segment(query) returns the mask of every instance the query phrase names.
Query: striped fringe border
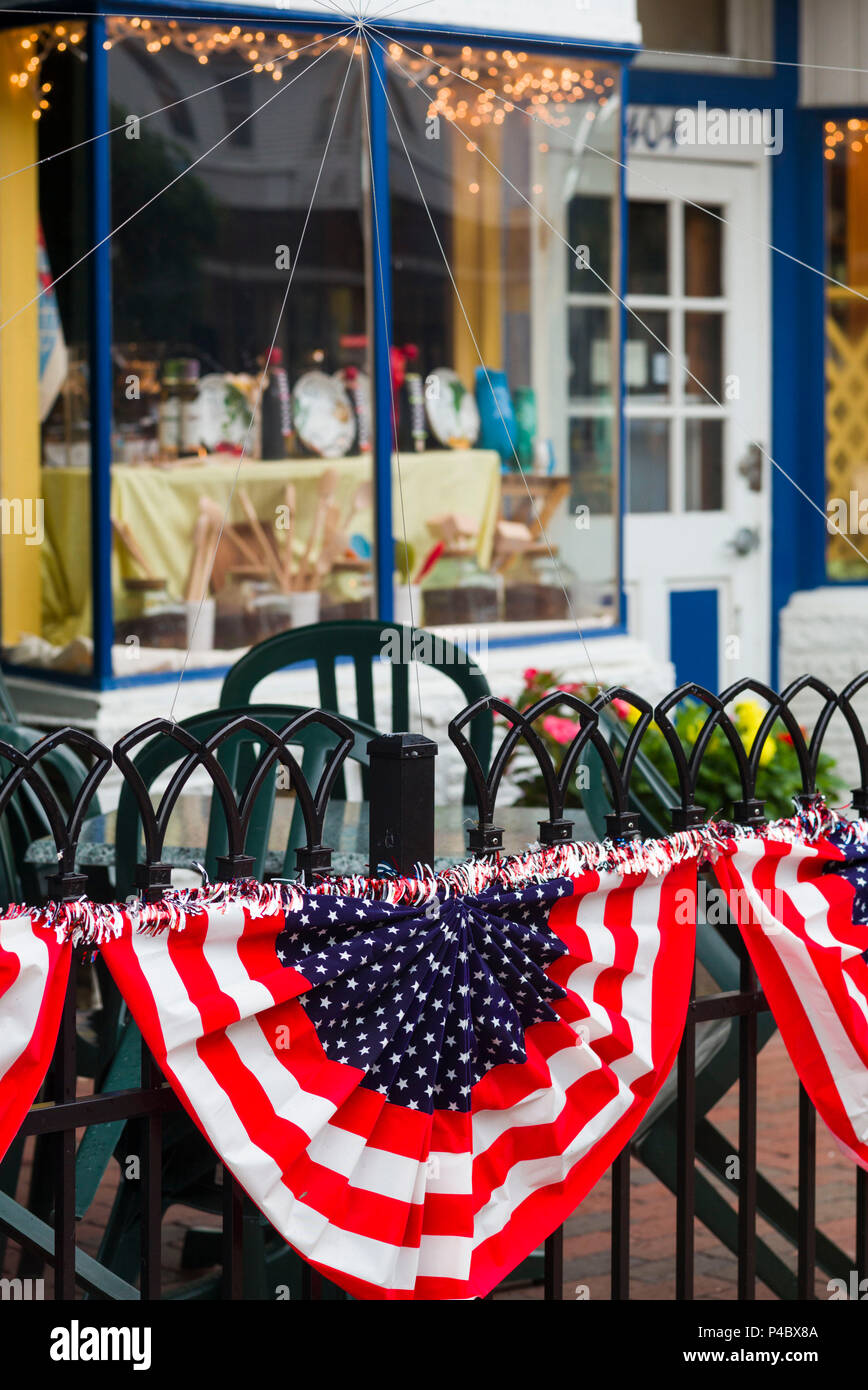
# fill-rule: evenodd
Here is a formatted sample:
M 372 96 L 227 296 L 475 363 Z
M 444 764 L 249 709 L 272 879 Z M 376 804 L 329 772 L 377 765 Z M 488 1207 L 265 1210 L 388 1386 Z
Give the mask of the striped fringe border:
M 283 880 L 265 884 L 248 880 L 169 890 L 160 902 L 149 904 L 133 898 L 122 904 L 99 904 L 83 899 L 36 908 L 16 904 L 2 914 L 3 921 L 31 913 L 35 924 L 78 946 L 95 945 L 121 933 L 129 919 L 144 933 L 183 930 L 188 918 L 210 908 L 225 909 L 241 900 L 254 916 L 297 912 L 311 895 L 324 895 L 396 905 L 422 905 L 436 898 L 479 896 L 497 888 L 518 892 L 527 887 L 581 876 L 586 873 L 650 874 L 658 878 L 679 863 L 712 861 L 747 839 L 816 843 L 834 831 L 868 847 L 868 821 L 848 821 L 818 798 L 811 806 L 801 808 L 795 816 L 754 829 L 717 822 L 662 838 L 643 841 L 576 842 L 530 849 L 518 855 L 494 854 L 478 860 L 468 860 L 435 874 L 428 866 L 417 865 L 413 875 L 370 878 L 359 875 L 318 878 L 310 887 Z

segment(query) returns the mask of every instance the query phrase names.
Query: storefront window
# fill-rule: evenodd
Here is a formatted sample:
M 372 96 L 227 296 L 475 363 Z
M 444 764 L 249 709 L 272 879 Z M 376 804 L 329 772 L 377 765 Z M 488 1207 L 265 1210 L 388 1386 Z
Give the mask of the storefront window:
M 282 630 L 320 620 L 371 616 L 373 588 L 372 427 L 366 305 L 366 189 L 363 185 L 361 58 L 346 38 L 166 22 L 108 20 L 112 147 L 113 268 L 114 374 L 112 510 L 114 529 L 115 674 L 177 667 L 190 640 L 194 664 L 225 664 L 235 652 Z
M 868 525 L 862 513 L 868 511 L 868 403 L 863 386 L 868 359 L 868 232 L 865 213 L 868 208 L 868 156 L 865 152 L 868 122 L 853 118 L 826 122 L 824 135 L 827 171 L 828 274 L 842 284 L 826 284 L 826 466 L 828 529 L 827 566 L 830 579 L 864 580 L 866 573 L 864 557 L 868 558 Z
M 618 288 L 619 95 L 617 69 L 595 60 L 470 47 L 415 48 L 389 47 L 390 157 L 393 235 L 394 335 L 401 365 L 399 416 L 404 497 L 413 498 L 410 542 L 422 581 L 422 616 L 428 626 L 448 622 L 567 622 L 571 608 L 584 621 L 607 623 L 616 617 L 618 582 L 618 319 L 610 287 Z
M 88 203 L 80 194 L 87 184 L 85 147 L 52 157 L 86 141 L 85 30 L 82 23 L 13 31 L 0 36 L 0 176 L 0 302 L 4 326 L 0 362 L 0 453 L 3 475 L 0 581 L 3 653 L 11 664 L 75 675 L 89 675 L 93 666 L 90 528 L 90 432 L 88 268 L 79 262 L 89 246 Z
M 0 41 L 3 128 L 0 179 L 0 294 L 6 323 L 0 377 L 0 433 L 5 495 L 0 555 L 3 653 L 12 662 L 89 676 L 94 668 L 93 546 L 111 547 L 112 672 L 125 678 L 231 664 L 233 654 L 279 631 L 328 619 L 369 617 L 376 611 L 373 362 L 375 231 L 365 110 L 376 75 L 352 36 L 108 16 L 104 21 L 110 137 L 95 147 L 88 136 L 89 36 L 84 20 L 9 32 Z M 618 66 L 577 55 L 391 44 L 386 55 L 392 231 L 392 377 L 397 415 L 392 487 L 396 618 L 438 626 L 510 623 L 547 628 L 614 623 L 619 609 L 620 310 L 620 102 Z M 112 398 L 97 438 L 111 444 L 110 535 L 90 534 L 93 463 L 90 362 L 93 300 L 92 155 L 108 150 Z M 702 495 L 707 440 L 695 440 L 695 492 Z M 715 355 L 706 324 L 696 320 L 695 352 Z

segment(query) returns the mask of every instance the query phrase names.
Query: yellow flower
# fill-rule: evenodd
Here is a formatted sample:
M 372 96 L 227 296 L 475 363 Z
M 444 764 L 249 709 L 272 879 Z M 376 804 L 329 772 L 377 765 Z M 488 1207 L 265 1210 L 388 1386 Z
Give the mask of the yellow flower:
M 766 712 L 760 704 L 754 701 L 742 701 L 735 706 L 735 722 L 746 748 L 750 752 L 757 733 L 765 717 Z M 768 766 L 775 756 L 775 739 L 769 735 L 764 744 L 759 761 L 762 767 Z

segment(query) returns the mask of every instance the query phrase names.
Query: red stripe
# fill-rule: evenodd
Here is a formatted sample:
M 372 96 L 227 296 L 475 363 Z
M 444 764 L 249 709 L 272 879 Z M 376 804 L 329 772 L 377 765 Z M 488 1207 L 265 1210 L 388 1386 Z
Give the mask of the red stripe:
M 624 882 L 612 877 L 605 907 L 605 924 L 616 942 L 615 961 L 595 981 L 596 1003 L 607 1012 L 613 1036 L 600 1040 L 598 1055 L 605 1065 L 569 1085 L 561 1114 L 534 1127 L 514 1124 L 475 1160 L 471 1194 L 425 1193 L 424 1205 L 399 1197 L 366 1192 L 307 1153 L 307 1137 L 288 1115 L 278 1113 L 260 1078 L 240 1058 L 224 1030 L 248 1011 L 244 999 L 234 1000 L 221 989 L 203 953 L 208 921 L 204 912 L 162 942 L 200 1016 L 207 1035 L 197 1043 L 198 1054 L 228 1096 L 250 1139 L 273 1156 L 291 1190 L 338 1228 L 407 1248 L 416 1248 L 422 1236 L 470 1236 L 474 1215 L 517 1162 L 544 1162 L 559 1154 L 617 1092 L 620 1085 L 608 1067 L 633 1049 L 632 1033 L 624 1013 L 624 983 L 634 968 L 642 923 L 634 923 L 635 895 L 644 878 L 639 874 Z M 296 995 L 310 986 L 298 972 L 274 966 L 275 938 L 284 925 L 280 913 L 247 919 L 237 945 L 238 956 L 248 974 L 280 1002 L 258 1014 L 262 1042 L 308 1093 L 326 1096 L 339 1106 L 329 1127 L 363 1139 L 367 1145 L 423 1162 L 429 1152 L 467 1153 L 472 1123 L 468 1114 L 412 1112 L 359 1085 L 362 1071 L 328 1059 Z M 459 1298 L 486 1292 L 559 1222 L 606 1168 L 630 1136 L 675 1057 L 691 977 L 692 939 L 678 927 L 663 929 L 651 980 L 656 1015 L 658 995 L 667 1012 L 664 1020 L 652 1022 L 652 1076 L 636 1082 L 637 1098 L 562 1181 L 530 1194 L 511 1214 L 505 1229 L 479 1247 L 470 1281 L 420 1278 L 414 1291 L 387 1291 L 318 1264 L 326 1276 L 363 1298 Z M 573 995 L 557 1003 L 558 1022 L 538 1024 L 527 1030 L 527 1063 L 493 1068 L 474 1090 L 474 1106 L 510 1111 L 537 1090 L 551 1086 L 549 1060 L 556 1052 L 577 1046 L 573 1025 L 588 1015 L 586 1002 Z M 589 938 L 576 922 L 577 907 L 588 892 L 599 892 L 600 876 L 588 873 L 573 883 L 573 896 L 555 902 L 549 921 L 568 947 L 569 956 L 553 963 L 549 974 L 562 983 L 591 956 Z M 107 958 L 159 1060 L 166 1061 L 157 1010 L 128 940 L 107 945 Z M 175 1076 L 174 1082 L 188 1111 L 197 1119 Z M 670 966 L 676 978 L 660 986 Z M 244 1187 L 245 1173 L 235 1174 Z
M 868 1145 L 858 1142 L 828 1058 L 824 1054 L 812 1029 L 812 1013 L 833 1008 L 841 1026 L 864 1063 L 868 1077 L 868 1031 L 846 989 L 842 959 L 835 949 L 821 946 L 808 936 L 804 918 L 790 892 L 778 891 L 777 871 L 783 860 L 799 850 L 773 842 L 764 841 L 765 852 L 752 871 L 753 886 L 766 893 L 765 904 L 776 903 L 783 928 L 801 941 L 821 981 L 820 997 L 815 997 L 816 983 L 791 978 L 773 943 L 759 925 L 742 924 L 742 933 L 794 1067 L 817 1110 L 831 1130 L 868 1168 Z M 829 894 L 818 880 L 827 856 L 822 853 L 802 861 L 798 870 L 798 883 L 809 882 L 837 905 L 836 927 L 840 920 L 841 895 L 836 891 Z M 745 885 L 738 858 L 720 862 L 717 875 L 738 886 Z M 847 963 L 855 969 L 851 976 L 864 993 L 868 985 L 868 968 L 862 960 Z M 851 911 L 848 935 L 851 944 L 854 930 Z M 862 928 L 862 938 L 868 947 L 868 930 Z
M 28 1029 L 30 1036 L 25 1047 L 0 1078 L 0 1160 L 2 1160 L 43 1083 L 51 1060 L 58 1034 L 68 980 L 71 950 L 67 943 L 58 943 L 54 930 L 35 927 L 32 916 L 26 915 L 18 919 L 17 932 L 34 931 L 46 945 L 48 957 L 47 972 L 42 996 L 36 1015 L 31 1019 L 16 1021 Z M 0 948 L 0 1011 L 5 995 L 18 978 L 21 968 L 19 955 Z

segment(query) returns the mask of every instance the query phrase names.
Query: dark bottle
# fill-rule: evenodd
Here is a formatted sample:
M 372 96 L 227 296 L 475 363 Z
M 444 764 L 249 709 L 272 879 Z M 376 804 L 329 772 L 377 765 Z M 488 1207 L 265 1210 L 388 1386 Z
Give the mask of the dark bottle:
M 289 440 L 292 432 L 291 403 L 287 374 L 283 364 L 283 355 L 281 349 L 275 348 L 259 360 L 267 369 L 267 381 L 261 403 L 261 458 L 266 461 L 279 460 L 287 457 Z

